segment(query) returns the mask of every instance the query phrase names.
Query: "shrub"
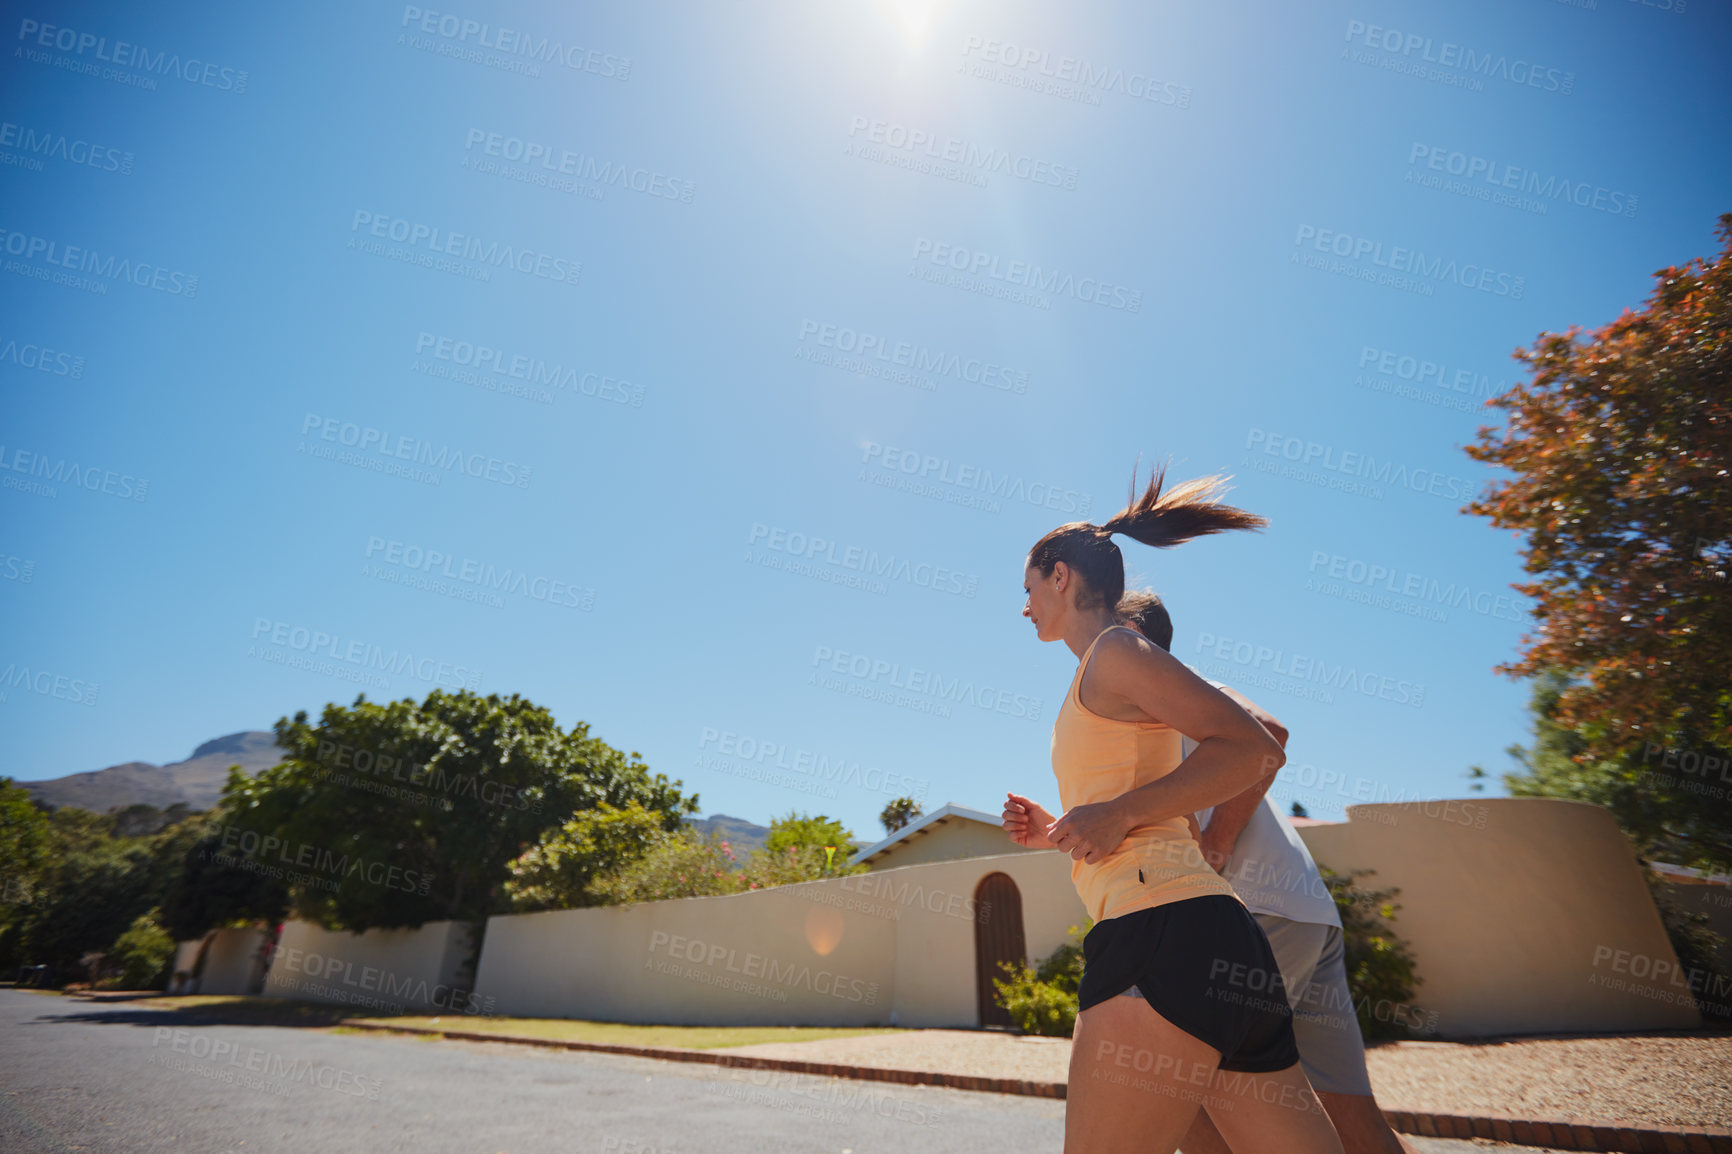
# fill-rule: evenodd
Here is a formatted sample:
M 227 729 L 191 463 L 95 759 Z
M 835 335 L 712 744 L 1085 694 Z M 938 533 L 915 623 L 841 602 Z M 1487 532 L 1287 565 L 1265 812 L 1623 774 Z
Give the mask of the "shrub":
M 593 883 L 590 889 L 600 904 L 622 904 L 734 893 L 747 888 L 730 845 L 716 837 L 703 838 L 697 831 L 686 828 L 665 837 L 640 858 L 614 873 Z
M 576 908 L 598 904 L 601 899 L 592 890 L 602 878 L 621 872 L 667 839 L 662 812 L 647 808 L 634 798 L 621 808 L 602 801 L 545 832 L 539 842 L 510 863 L 505 889 L 516 911 Z
M 1345 874 L 1319 867 L 1341 917 L 1348 984 L 1363 1036 L 1368 1040 L 1411 1037 L 1428 1019 L 1411 1001 L 1416 986 L 1422 982 L 1415 972 L 1416 963 L 1406 942 L 1395 935 L 1385 924 L 1395 920 L 1397 889 L 1373 890 L 1359 888 L 1356 880 L 1375 871 L 1355 870 Z
M 1722 1019 L 1728 1017 L 1725 1002 L 1706 999 L 1702 995 L 1707 989 L 1716 991 L 1732 988 L 1732 974 L 1724 963 L 1726 939 L 1711 928 L 1707 915 L 1689 911 L 1680 903 L 1663 877 L 1643 864 L 1651 895 L 1700 1013 L 1707 1018 Z
M 1086 919 L 1083 925 L 1071 928 L 1068 940 L 1034 968 L 1007 962 L 1000 963 L 1006 979 L 993 979 L 995 998 L 1023 1033 L 1047 1036 L 1071 1036 L 1078 1011 L 1077 993 L 1082 973 L 1081 939 L 1093 923 Z
M 864 865 L 849 866 L 843 853 L 827 853 L 825 847 L 788 845 L 778 852 L 768 850 L 752 852 L 741 872 L 743 888 L 753 890 L 867 872 Z
M 168 967 L 175 953 L 176 942 L 157 921 L 158 911 L 153 910 L 134 919 L 129 929 L 119 936 L 105 956 L 105 967 L 119 967 L 119 985 L 125 989 L 157 989 L 166 985 Z

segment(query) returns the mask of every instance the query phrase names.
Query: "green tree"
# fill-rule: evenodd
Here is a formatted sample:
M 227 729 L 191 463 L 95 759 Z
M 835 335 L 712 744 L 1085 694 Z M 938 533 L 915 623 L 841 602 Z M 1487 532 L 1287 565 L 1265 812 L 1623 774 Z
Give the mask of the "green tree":
M 9 968 L 22 964 L 20 932 L 42 883 L 42 872 L 48 863 L 54 839 L 50 822 L 25 789 L 14 785 L 11 778 L 0 778 L 0 965 Z
M 855 839 L 840 820 L 833 820 L 821 814 L 814 817 L 803 813 L 791 812 L 784 817 L 773 819 L 765 839 L 764 850 L 773 854 L 791 847 L 824 849 L 829 847 L 839 856 L 844 856 L 854 848 Z
M 888 834 L 893 834 L 905 827 L 911 822 L 922 816 L 922 810 L 914 799 L 907 797 L 899 797 L 888 803 L 881 813 L 879 819 Z
M 670 837 L 666 812 L 647 809 L 635 798 L 620 808 L 604 802 L 547 831 L 540 842 L 511 863 L 506 889 L 516 911 L 575 908 L 603 904 L 605 899 L 594 887 L 602 880 L 639 861 Z
M 671 824 L 697 808 L 697 797 L 682 794 L 679 782 L 650 772 L 637 753 L 626 754 L 591 736 L 584 722 L 562 732 L 549 711 L 523 698 L 434 690 L 422 701 L 368 702 L 362 694 L 351 707 L 328 705 L 315 726 L 303 712 L 275 723 L 285 760 L 250 779 L 232 770 L 222 804 L 227 856 L 239 869 L 268 862 L 292 872 L 294 913 L 333 930 L 415 927 L 433 919 L 477 922 L 512 908 L 506 889 L 511 863 L 574 815 L 606 803 L 617 808 L 636 801 Z
M 748 888 L 760 888 L 858 872 L 847 864 L 856 847 L 856 840 L 840 820 L 791 811 L 787 816 L 772 820 L 763 850 L 753 855 L 747 864 Z
M 177 802 L 165 808 L 160 808 L 144 803 L 137 803 L 124 807 L 109 810 L 113 821 L 112 836 L 123 838 L 145 836 L 157 833 L 170 826 L 185 820 L 195 812 L 187 803 Z
M 160 924 L 177 942 L 198 938 L 213 929 L 244 925 L 260 921 L 273 924 L 283 921 L 290 909 L 290 888 L 287 882 L 262 870 L 236 868 L 233 856 L 225 855 L 224 842 L 228 826 L 219 816 L 201 815 L 195 827 L 198 836 L 182 856 L 180 868 L 171 877 L 160 901 Z
M 1529 746 L 1513 745 L 1507 750 L 1519 768 L 1502 776 L 1505 787 L 1512 796 L 1553 797 L 1586 801 L 1606 807 L 1615 816 L 1639 857 L 1712 870 L 1732 866 L 1732 807 L 1713 773 L 1702 769 L 1716 764 L 1732 776 L 1732 742 L 1703 742 L 1687 749 L 1642 747 L 1615 751 L 1605 757 L 1584 727 L 1564 724 L 1562 703 L 1572 681 L 1562 670 L 1543 671 L 1532 683 L 1530 701 L 1533 737 Z
M 117 818 L 63 806 L 47 817 L 52 841 L 47 863 L 39 870 L 34 890 L 19 922 L 15 961 L 50 965 L 56 982 L 76 976 L 84 954 L 109 950 L 137 919 L 157 906 L 198 834 L 198 823 L 184 820 L 149 836 L 116 836 Z
M 1732 564 L 1732 234 L 1731 213 L 1719 217 L 1720 255 L 1660 270 L 1645 305 L 1592 332 L 1542 333 L 1532 347 L 1515 352 L 1533 377 L 1487 403 L 1507 414 L 1503 428 L 1482 427 L 1468 454 L 1509 472 L 1466 510 L 1524 535 L 1525 570 L 1537 579 L 1515 588 L 1533 598 L 1537 628 L 1524 642 L 1519 658 L 1498 671 L 1542 681 L 1546 722 L 1570 737 L 1540 734 L 1526 776 L 1549 795 L 1573 782 L 1581 792 L 1566 795 L 1607 803 L 1632 835 L 1692 846 L 1684 856 L 1705 865 L 1732 866 L 1728 790 L 1701 791 L 1701 778 L 1636 771 L 1671 750 L 1676 763 L 1723 757 L 1732 741 L 1732 602 L 1726 577 Z

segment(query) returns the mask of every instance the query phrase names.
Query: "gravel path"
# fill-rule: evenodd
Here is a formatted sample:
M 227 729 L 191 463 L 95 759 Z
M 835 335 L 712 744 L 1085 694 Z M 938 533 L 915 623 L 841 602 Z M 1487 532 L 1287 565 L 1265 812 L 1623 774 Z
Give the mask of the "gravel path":
M 1567 1118 L 1713 1127 L 1732 1126 L 1732 1031 L 1664 1035 L 1541 1039 L 1483 1043 L 1405 1042 L 1382 1045 L 1368 1052 L 1368 1066 L 1381 1106 L 1407 1110 L 1499 1115 L 1536 1120 Z
M 1379 1045 L 1368 1051 L 1368 1067 L 1381 1107 L 1425 1112 L 1498 1115 L 1535 1120 L 1586 1119 L 1668 1125 L 1732 1127 L 1732 1031 L 1664 1035 L 1529 1039 L 1486 1043 L 1402 1042 Z M 1058 1082 L 1066 1080 L 1070 1040 L 957 1030 L 924 1030 L 902 1034 L 734 1047 L 732 1053 Z

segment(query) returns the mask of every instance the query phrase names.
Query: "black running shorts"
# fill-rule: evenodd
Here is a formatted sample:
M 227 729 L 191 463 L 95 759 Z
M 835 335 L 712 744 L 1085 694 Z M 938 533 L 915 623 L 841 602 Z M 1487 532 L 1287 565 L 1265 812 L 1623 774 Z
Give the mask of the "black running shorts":
M 1299 1060 L 1290 1010 L 1279 968 L 1264 932 L 1239 899 L 1217 893 L 1160 905 L 1096 923 L 1084 938 L 1084 969 L 1079 989 L 1079 1010 L 1086 1010 L 1135 986 L 1147 1003 L 1170 1022 L 1221 1052 L 1221 1070 L 1265 1073 L 1286 1069 Z

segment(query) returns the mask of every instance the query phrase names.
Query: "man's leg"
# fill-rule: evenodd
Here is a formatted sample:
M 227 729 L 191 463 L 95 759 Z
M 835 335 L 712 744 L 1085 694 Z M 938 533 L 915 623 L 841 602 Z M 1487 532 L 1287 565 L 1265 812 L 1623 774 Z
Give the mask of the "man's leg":
M 1294 1011 L 1293 1027 L 1305 1071 L 1336 1128 L 1346 1154 L 1414 1154 L 1413 1148 L 1392 1131 L 1375 1101 L 1366 1068 L 1363 1038 L 1346 978 L 1343 935 L 1338 927 L 1293 922 L 1260 913 L 1257 918 L 1264 928 L 1288 986 L 1288 995 Z
M 1340 1137 L 1346 1154 L 1416 1154 L 1413 1147 L 1393 1131 L 1372 1095 L 1342 1094 L 1320 1092 L 1319 1096 Z
M 1345 1154 L 1358 1154 L 1363 1151 L 1384 1154 L 1418 1154 L 1410 1144 L 1391 1130 L 1372 1096 L 1326 1093 L 1319 1093 L 1319 1097 L 1341 1141 Z M 1181 1143 L 1181 1154 L 1234 1154 L 1205 1109 L 1199 1112 Z

